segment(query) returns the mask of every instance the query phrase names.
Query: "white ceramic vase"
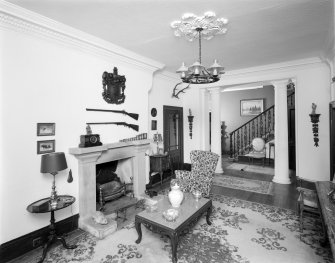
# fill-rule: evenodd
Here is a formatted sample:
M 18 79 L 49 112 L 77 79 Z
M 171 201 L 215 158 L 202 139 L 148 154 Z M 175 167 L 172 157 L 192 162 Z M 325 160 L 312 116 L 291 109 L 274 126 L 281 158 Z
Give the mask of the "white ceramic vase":
M 171 190 L 168 195 L 170 203 L 171 203 L 172 207 L 177 208 L 180 206 L 183 200 L 184 196 L 183 192 L 181 191 L 179 186 L 177 185 L 173 185 L 172 187 L 171 185 Z

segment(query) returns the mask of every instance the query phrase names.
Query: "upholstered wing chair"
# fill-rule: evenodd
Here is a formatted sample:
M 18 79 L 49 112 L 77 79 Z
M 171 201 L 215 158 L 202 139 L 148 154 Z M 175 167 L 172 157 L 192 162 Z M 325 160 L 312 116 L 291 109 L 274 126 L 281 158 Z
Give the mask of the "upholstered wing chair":
M 220 156 L 212 152 L 199 150 L 194 150 L 190 152 L 191 167 L 191 171 L 175 170 L 176 179 L 178 179 L 180 183 L 181 189 L 185 192 L 193 192 L 198 189 L 202 194 L 203 197 L 209 197 L 210 189 L 211 191 L 212 182 L 215 170 L 218 162 L 219 157 Z

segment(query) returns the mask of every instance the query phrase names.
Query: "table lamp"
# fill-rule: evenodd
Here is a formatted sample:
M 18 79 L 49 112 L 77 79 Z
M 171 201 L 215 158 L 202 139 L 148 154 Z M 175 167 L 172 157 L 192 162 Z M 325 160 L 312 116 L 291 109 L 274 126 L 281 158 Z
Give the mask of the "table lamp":
M 163 141 L 162 136 L 161 134 L 157 132 L 158 133 L 154 134 L 154 139 L 153 137 L 154 142 L 158 143 L 157 144 L 157 154 L 159 154 L 159 143 L 161 143 Z
M 40 172 L 43 173 L 49 173 L 53 175 L 53 181 L 51 195 L 50 199 L 51 207 L 56 210 L 57 204 L 57 198 L 58 200 L 56 189 L 55 180 L 55 176 L 58 172 L 67 168 L 67 163 L 65 158 L 65 154 L 62 152 L 57 152 L 55 153 L 51 153 L 42 155 L 41 158 L 41 167 Z

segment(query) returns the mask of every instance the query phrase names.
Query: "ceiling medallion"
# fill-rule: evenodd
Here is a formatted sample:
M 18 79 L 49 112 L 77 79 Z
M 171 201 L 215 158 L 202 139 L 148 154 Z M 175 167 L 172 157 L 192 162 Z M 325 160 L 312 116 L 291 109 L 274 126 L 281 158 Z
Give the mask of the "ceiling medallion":
M 181 67 L 175 72 L 180 73 L 180 75 L 182 82 L 177 84 L 174 89 L 172 96 L 178 98 L 178 94 L 182 92 L 189 87 L 190 84 L 204 84 L 216 82 L 220 79 L 220 74 L 223 74 L 224 67 L 218 64 L 217 60 L 215 60 L 213 65 L 206 69 L 201 63 L 201 39 L 203 38 L 207 40 L 212 39 L 216 35 L 225 34 L 227 30 L 225 26 L 229 21 L 225 18 L 216 18 L 215 12 L 206 12 L 203 16 L 197 17 L 196 15 L 188 13 L 183 15 L 181 20 L 172 22 L 171 26 L 174 30 L 174 35 L 178 37 L 185 37 L 188 41 L 192 41 L 198 38 L 199 40 L 199 59 L 192 66 L 188 67 L 183 63 Z M 188 83 L 189 85 L 184 89 L 177 91 L 177 86 L 183 83 Z

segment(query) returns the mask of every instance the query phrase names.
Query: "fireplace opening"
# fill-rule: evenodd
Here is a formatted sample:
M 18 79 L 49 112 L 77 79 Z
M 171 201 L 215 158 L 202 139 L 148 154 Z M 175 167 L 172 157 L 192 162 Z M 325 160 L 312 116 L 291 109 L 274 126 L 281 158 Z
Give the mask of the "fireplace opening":
M 97 210 L 104 212 L 104 214 L 109 214 L 115 212 L 117 213 L 121 210 L 133 203 L 136 204 L 136 198 L 134 198 L 132 176 L 128 174 L 126 175 L 122 174 L 122 169 L 118 169 L 119 160 L 98 164 L 96 166 L 96 192 Z M 126 182 L 126 178 L 131 178 L 131 182 Z M 121 165 L 123 160 L 120 160 Z

